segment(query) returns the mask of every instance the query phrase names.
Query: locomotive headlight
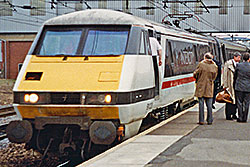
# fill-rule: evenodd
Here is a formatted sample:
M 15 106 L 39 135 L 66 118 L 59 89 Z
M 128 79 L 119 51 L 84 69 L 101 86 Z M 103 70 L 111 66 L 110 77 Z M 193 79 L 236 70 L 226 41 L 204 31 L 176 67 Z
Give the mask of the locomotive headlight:
M 22 104 L 35 104 L 33 105 L 40 104 L 50 104 L 51 102 L 51 95 L 50 93 L 42 92 L 36 92 L 38 93 L 32 92 L 14 92 L 14 103 L 19 104 L 19 103 Z
M 29 102 L 30 101 L 31 103 L 35 103 L 39 100 L 39 96 L 36 94 L 32 93 L 30 96 Z
M 109 94 L 105 96 L 105 101 L 106 103 L 110 103 L 112 100 L 112 96 Z
M 111 95 L 109 94 L 105 95 L 99 95 L 98 97 L 98 101 L 102 103 L 110 103 L 112 99 Z
M 24 97 L 24 101 L 27 103 L 34 103 L 38 102 L 39 98 L 39 96 L 37 94 L 33 93 L 31 94 L 25 94 Z
M 114 98 L 115 99 L 116 99 L 114 94 L 88 94 L 86 98 L 86 104 L 98 105 L 105 104 L 115 104 Z

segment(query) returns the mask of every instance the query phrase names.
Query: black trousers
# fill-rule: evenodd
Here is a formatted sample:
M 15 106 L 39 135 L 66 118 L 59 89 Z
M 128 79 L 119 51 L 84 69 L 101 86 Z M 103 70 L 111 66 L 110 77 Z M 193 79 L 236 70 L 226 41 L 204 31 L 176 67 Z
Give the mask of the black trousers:
M 250 102 L 250 92 L 235 91 L 236 95 L 236 100 L 238 111 L 238 120 L 241 121 L 246 122 L 248 117 L 249 106 Z
M 232 116 L 236 114 L 237 105 L 235 104 L 230 103 L 226 103 L 225 110 L 226 119 L 228 120 L 232 119 Z
M 212 104 L 214 104 L 216 100 L 216 95 L 220 92 L 219 85 L 220 85 L 219 81 L 214 81 L 214 87 L 213 96 L 213 100 Z

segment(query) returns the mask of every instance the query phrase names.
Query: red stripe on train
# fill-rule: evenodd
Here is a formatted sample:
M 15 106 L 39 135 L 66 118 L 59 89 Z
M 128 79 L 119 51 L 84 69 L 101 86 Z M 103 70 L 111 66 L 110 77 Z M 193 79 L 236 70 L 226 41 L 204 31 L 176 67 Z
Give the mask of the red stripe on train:
M 162 87 L 162 89 L 164 89 L 177 86 L 180 85 L 193 82 L 195 81 L 195 78 L 191 77 L 186 77 L 188 78 L 184 78 L 170 81 L 163 82 Z

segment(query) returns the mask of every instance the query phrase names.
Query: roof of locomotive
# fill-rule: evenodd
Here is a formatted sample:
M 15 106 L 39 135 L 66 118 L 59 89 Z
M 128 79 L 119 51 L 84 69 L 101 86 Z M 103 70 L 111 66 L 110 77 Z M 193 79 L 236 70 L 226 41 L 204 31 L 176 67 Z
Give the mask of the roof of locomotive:
M 98 24 L 107 25 L 115 25 L 119 24 L 124 25 L 139 24 L 143 25 L 146 24 L 150 24 L 148 21 L 143 19 L 123 12 L 111 10 L 103 9 L 88 9 L 86 10 L 78 11 L 52 18 L 45 22 L 45 25 L 94 25 Z
M 150 28 L 154 28 L 157 31 L 161 32 L 165 32 L 177 34 L 181 34 L 186 36 L 199 38 L 209 40 L 214 40 L 210 38 L 201 34 L 197 34 L 191 33 L 187 31 L 170 26 L 165 25 L 149 20 L 145 19 L 126 13 L 119 11 L 112 10 L 106 9 L 86 9 L 88 10 L 84 10 L 70 13 L 55 17 L 46 21 L 43 25 L 98 25 L 137 25 L 146 26 Z

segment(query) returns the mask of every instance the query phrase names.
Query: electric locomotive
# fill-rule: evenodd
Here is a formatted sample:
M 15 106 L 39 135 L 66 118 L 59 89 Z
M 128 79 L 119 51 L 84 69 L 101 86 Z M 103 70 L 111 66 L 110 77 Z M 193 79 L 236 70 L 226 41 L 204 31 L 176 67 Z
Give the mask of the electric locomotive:
M 210 37 L 194 34 L 160 24 L 118 11 L 99 9 L 93 9 L 76 12 L 56 17 L 45 22 L 36 37 L 24 62 L 14 87 L 14 108 L 21 120 L 11 122 L 7 128 L 7 136 L 11 142 L 26 143 L 40 150 L 44 150 L 51 145 L 62 153 L 69 149 L 75 151 L 80 150 L 83 158 L 92 143 L 99 145 L 109 145 L 130 137 L 138 133 L 143 119 L 149 115 L 158 115 L 161 120 L 165 119 L 167 114 L 174 111 L 188 100 L 193 99 L 195 82 L 192 74 L 197 64 L 203 57 L 204 53 L 209 51 L 215 54 L 217 45 L 216 40 Z M 158 57 L 151 55 L 151 49 L 147 30 L 153 30 L 162 47 L 162 59 L 163 65 L 159 66 Z

